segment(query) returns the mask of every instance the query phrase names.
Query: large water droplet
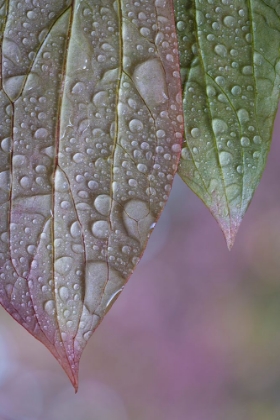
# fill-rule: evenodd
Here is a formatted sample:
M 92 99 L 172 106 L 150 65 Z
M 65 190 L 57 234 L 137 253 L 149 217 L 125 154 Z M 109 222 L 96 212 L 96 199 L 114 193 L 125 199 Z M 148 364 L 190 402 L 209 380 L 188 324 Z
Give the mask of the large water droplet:
M 97 221 L 93 223 L 92 228 L 92 232 L 95 237 L 102 239 L 108 238 L 110 230 L 110 226 L 108 222 L 106 221 Z
M 220 160 L 221 166 L 226 166 L 230 164 L 231 163 L 232 163 L 233 158 L 231 153 L 224 151 L 222 151 L 219 156 L 220 156 Z
M 94 205 L 97 211 L 101 214 L 105 216 L 107 216 L 110 214 L 111 204 L 111 200 L 110 196 L 104 194 L 100 194 L 102 195 L 97 196 L 94 202 Z
M 73 264 L 73 260 L 72 257 L 66 256 L 65 256 L 56 260 L 54 265 L 55 271 L 61 275 L 64 275 L 70 272 L 71 269 Z

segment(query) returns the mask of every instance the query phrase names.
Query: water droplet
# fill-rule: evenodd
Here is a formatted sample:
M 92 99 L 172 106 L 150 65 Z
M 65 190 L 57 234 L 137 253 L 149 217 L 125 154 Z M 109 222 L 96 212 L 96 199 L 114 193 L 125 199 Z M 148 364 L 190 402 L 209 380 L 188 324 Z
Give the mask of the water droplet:
M 81 235 L 81 231 L 79 222 L 77 221 L 73 222 L 70 228 L 70 232 L 72 236 L 72 237 L 76 238 L 80 236 Z
M 243 136 L 240 141 L 241 145 L 244 147 L 248 147 L 250 144 L 250 139 L 247 137 Z
M 71 269 L 73 264 L 73 260 L 72 257 L 65 256 L 56 260 L 54 265 L 55 271 L 61 275 L 64 275 L 69 273 Z
M 80 163 L 84 162 L 84 155 L 81 153 L 76 153 L 75 155 L 74 153 L 73 160 L 76 163 Z
M 219 156 L 220 156 L 220 160 L 221 166 L 226 166 L 232 163 L 233 158 L 231 153 L 224 151 L 222 151 Z
M 255 144 L 260 145 L 262 142 L 262 140 L 260 136 L 254 136 L 253 141 Z
M 48 131 L 44 128 L 40 128 L 36 130 L 35 134 L 35 138 L 38 139 L 45 139 L 48 135 Z
M 17 167 L 26 166 L 27 166 L 27 160 L 26 156 L 22 155 L 14 155 L 13 158 L 13 166 Z
M 236 96 L 240 95 L 242 91 L 240 86 L 236 85 L 232 87 L 231 92 L 234 96 Z
M 223 21 L 226 27 L 227 26 L 229 28 L 233 28 L 236 24 L 236 19 L 232 16 L 226 16 Z
M 248 111 L 245 109 L 241 109 L 237 111 L 238 118 L 241 124 L 243 124 L 249 121 L 250 118 L 249 115 Z
M 199 128 L 194 128 L 191 130 L 191 134 L 193 138 L 198 138 L 200 136 L 200 132 Z
M 27 248 L 27 252 L 31 255 L 35 255 L 36 251 L 36 246 L 32 245 L 28 245 Z
M 108 95 L 106 91 L 100 91 L 94 95 L 93 101 L 96 107 L 101 108 L 99 107 L 104 107 L 108 105 Z
M 59 192 L 65 192 L 69 190 L 69 186 L 66 178 L 63 172 L 58 168 L 55 173 L 55 190 Z
M 1 147 L 3 151 L 8 153 L 9 151 L 10 153 L 11 147 L 11 138 L 9 137 L 5 138 L 1 141 Z
M 67 301 L 69 298 L 69 291 L 67 287 L 63 286 L 59 288 L 59 294 L 60 298 L 64 301 Z
M 228 127 L 225 121 L 224 121 L 220 119 L 213 119 L 212 124 L 212 126 L 214 133 L 216 136 L 224 133 L 227 131 Z
M 28 10 L 26 14 L 28 19 L 33 20 L 37 19 L 37 14 L 32 10 L 29 11 Z
M 77 254 L 80 254 L 84 252 L 84 247 L 80 244 L 73 244 L 71 248 L 72 248 L 73 252 Z
M 161 63 L 159 59 L 150 59 L 138 65 L 135 70 L 133 74 L 133 80 L 137 89 L 144 100 L 149 106 L 159 105 L 166 102 L 168 98 L 164 70 Z
M 245 75 L 252 75 L 253 73 L 253 67 L 251 66 L 244 66 L 242 69 L 242 73 Z
M 97 196 L 94 202 L 95 207 L 97 211 L 101 214 L 105 216 L 107 216 L 110 214 L 111 206 L 111 200 L 110 196 L 103 194 L 98 196 Z
M 110 230 L 110 226 L 108 222 L 106 221 L 97 221 L 93 223 L 92 228 L 92 232 L 94 236 L 101 239 L 105 239 L 108 238 Z
M 138 182 L 134 179 L 129 179 L 128 182 L 129 186 L 136 188 L 138 186 Z
M 81 82 L 77 82 L 73 87 L 71 92 L 74 94 L 81 94 L 85 91 L 85 87 L 84 83 Z
M 60 203 L 60 207 L 65 210 L 70 209 L 71 207 L 71 205 L 69 201 L 64 200 Z
M 44 303 L 44 310 L 48 313 L 46 314 L 53 315 L 54 315 L 55 311 L 55 302 L 53 300 L 49 300 Z
M 138 171 L 142 173 L 146 173 L 148 169 L 146 165 L 145 164 L 141 164 L 141 163 L 137 165 L 137 167 Z
M 143 130 L 144 127 L 142 122 L 141 121 L 137 119 L 134 119 L 129 122 L 129 128 L 132 133 L 138 132 Z
M 225 46 L 221 44 L 217 44 L 214 49 L 216 54 L 222 57 L 226 57 L 227 55 L 227 50 Z
M 26 189 L 30 189 L 30 188 L 32 184 L 32 183 L 31 179 L 26 176 L 22 177 L 20 180 L 20 184 L 22 187 L 22 188 Z
M 98 182 L 92 180 L 88 182 L 88 187 L 92 190 L 96 190 L 98 187 L 99 186 Z

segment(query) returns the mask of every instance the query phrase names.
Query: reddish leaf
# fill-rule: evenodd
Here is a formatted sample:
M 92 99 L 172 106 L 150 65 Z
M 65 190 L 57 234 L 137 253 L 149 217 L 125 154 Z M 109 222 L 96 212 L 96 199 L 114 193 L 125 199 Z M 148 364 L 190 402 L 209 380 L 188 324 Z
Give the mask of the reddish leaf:
M 11 0 L 2 20 L 3 45 L 2 84 L 0 95 L 1 131 L 0 172 L 0 203 L 1 209 L 0 240 L 0 300 L 7 311 L 33 335 L 47 346 L 65 370 L 77 390 L 78 384 L 78 365 L 81 354 L 89 338 L 119 294 L 142 254 L 151 231 L 166 202 L 177 167 L 182 134 L 182 116 L 177 45 L 171 0 L 157 0 L 139 5 L 131 0 L 122 1 L 102 0 L 69 2 L 53 0 L 28 3 Z

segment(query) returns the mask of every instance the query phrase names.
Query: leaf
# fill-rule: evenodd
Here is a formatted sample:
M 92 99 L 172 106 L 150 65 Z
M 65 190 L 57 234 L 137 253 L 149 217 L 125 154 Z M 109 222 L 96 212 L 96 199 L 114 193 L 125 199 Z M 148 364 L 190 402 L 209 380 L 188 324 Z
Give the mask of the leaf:
M 121 1 L 105 0 L 83 1 L 52 0 L 48 1 L 18 2 L 12 0 L 1 4 L 2 51 L 3 59 L 0 98 L 1 127 L 0 176 L 0 204 L 1 212 L 0 237 L 0 301 L 10 314 L 49 349 L 65 370 L 77 390 L 78 384 L 78 365 L 81 354 L 89 338 L 119 294 L 142 254 L 151 231 L 166 202 L 178 164 L 183 130 L 177 41 L 171 0 L 158 0 L 140 5 L 130 0 Z
M 229 248 L 233 245 L 235 236 L 263 172 L 271 141 L 273 124 L 277 109 L 279 97 L 280 71 L 280 8 L 278 0 L 224 0 L 220 2 L 203 0 L 175 0 L 176 15 L 180 54 L 185 121 L 185 138 L 179 170 L 180 176 L 203 201 L 210 210 L 224 232 Z

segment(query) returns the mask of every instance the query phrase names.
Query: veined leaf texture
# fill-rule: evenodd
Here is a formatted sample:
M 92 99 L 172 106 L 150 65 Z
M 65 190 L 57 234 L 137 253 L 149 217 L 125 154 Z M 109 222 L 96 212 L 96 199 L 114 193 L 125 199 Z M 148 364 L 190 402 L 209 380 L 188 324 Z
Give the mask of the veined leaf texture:
M 277 0 L 175 0 L 176 22 L 179 41 L 185 121 L 185 140 L 179 171 L 180 176 L 205 203 L 220 225 L 231 248 L 239 226 L 251 200 L 264 168 L 271 141 L 274 120 L 278 106 L 280 78 L 280 4 Z
M 31 2 L 10 0 L 0 2 L 1 56 L 0 113 L 0 302 L 10 314 L 49 349 L 58 360 L 77 390 L 79 359 L 88 339 L 122 289 L 142 254 L 149 235 L 167 200 L 180 156 L 183 127 L 178 50 L 172 0 L 132 1 L 124 0 L 35 0 Z

